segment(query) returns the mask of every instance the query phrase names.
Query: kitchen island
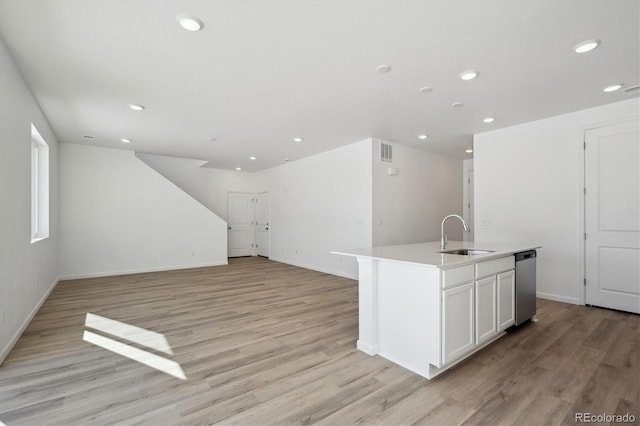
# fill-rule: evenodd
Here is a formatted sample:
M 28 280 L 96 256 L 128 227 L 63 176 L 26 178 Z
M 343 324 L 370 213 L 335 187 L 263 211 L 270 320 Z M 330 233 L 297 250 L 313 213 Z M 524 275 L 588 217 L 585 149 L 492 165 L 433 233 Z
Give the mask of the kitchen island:
M 502 336 L 505 329 L 514 324 L 515 312 L 515 253 L 541 248 L 534 244 L 484 244 L 452 241 L 447 244 L 446 251 L 465 249 L 477 250 L 485 253 L 465 255 L 446 253 L 440 249 L 440 242 L 435 242 L 379 247 L 331 252 L 339 255 L 356 257 L 359 265 L 359 330 L 358 349 L 370 355 L 379 355 L 429 379 L 435 377 Z

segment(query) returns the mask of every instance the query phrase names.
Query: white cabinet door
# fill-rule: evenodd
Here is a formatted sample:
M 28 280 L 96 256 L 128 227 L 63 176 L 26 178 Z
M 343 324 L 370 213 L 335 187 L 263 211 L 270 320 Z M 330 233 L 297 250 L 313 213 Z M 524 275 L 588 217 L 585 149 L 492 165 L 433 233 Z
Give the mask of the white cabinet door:
M 442 291 L 442 332 L 442 354 L 443 364 L 446 364 L 460 357 L 470 351 L 474 348 L 474 283 L 469 283 Z
M 475 282 L 475 320 L 476 344 L 479 345 L 495 336 L 497 332 L 496 282 L 496 276 L 491 276 Z
M 515 316 L 515 271 L 511 270 L 497 275 L 497 299 L 498 331 L 502 331 L 510 326 L 514 324 Z

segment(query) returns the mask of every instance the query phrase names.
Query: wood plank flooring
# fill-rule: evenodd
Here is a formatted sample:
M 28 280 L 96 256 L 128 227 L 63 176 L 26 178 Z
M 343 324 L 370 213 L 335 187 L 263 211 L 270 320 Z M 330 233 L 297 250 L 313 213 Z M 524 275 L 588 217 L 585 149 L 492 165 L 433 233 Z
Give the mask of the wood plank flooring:
M 60 282 L 0 369 L 0 421 L 8 426 L 47 424 L 101 425 L 106 424 L 198 425 L 218 423 L 232 425 L 381 424 L 393 425 L 504 424 L 524 425 L 575 424 L 575 412 L 634 414 L 638 425 L 640 392 L 640 316 L 538 299 L 538 322 L 521 327 L 431 382 L 379 357 L 370 357 L 354 349 L 357 336 L 357 282 L 258 258 L 238 258 L 227 266 Z M 82 340 L 87 312 L 164 335 L 174 354 L 170 355 L 148 347 L 131 336 L 115 337 L 102 329 L 92 332 L 178 363 L 188 379 L 182 380 Z

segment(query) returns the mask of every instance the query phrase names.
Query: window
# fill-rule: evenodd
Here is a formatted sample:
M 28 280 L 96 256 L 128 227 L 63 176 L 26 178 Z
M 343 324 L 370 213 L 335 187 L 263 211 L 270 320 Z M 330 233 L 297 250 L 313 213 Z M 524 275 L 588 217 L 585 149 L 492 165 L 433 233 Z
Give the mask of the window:
M 49 237 L 49 147 L 32 122 L 31 127 L 31 244 Z

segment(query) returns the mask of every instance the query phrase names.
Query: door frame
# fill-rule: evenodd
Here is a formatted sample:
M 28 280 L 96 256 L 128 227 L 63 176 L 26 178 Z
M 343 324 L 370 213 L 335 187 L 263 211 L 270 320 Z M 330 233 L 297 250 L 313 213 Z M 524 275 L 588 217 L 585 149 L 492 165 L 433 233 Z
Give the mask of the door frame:
M 258 195 L 267 195 L 267 209 L 268 213 L 267 222 L 267 231 L 269 242 L 269 246 L 267 250 L 269 254 L 266 258 L 269 259 L 270 257 L 270 211 L 271 213 L 270 205 L 271 199 L 270 201 L 269 191 L 265 190 L 266 191 L 257 192 L 252 195 L 255 200 L 254 209 L 254 222 L 255 220 L 254 230 L 255 234 L 254 239 L 256 247 L 254 247 L 255 255 L 253 256 L 262 256 L 259 254 L 258 239 L 258 221 L 257 219 L 258 209 L 256 208 L 258 203 Z
M 580 126 L 578 134 L 579 160 L 579 213 L 579 228 L 580 232 L 579 237 L 579 281 L 578 285 L 580 289 L 579 293 L 581 305 L 586 305 L 586 269 L 587 265 L 586 258 L 586 242 L 585 238 L 586 230 L 586 196 L 585 192 L 586 178 L 586 155 L 585 151 L 586 141 L 586 134 L 588 131 L 619 124 L 623 124 L 627 122 L 633 122 L 638 120 L 637 116 L 632 115 L 622 118 Z
M 467 182 L 467 189 L 466 210 L 467 222 L 470 228 L 470 232 L 463 233 L 463 240 L 472 242 L 475 241 L 475 219 L 474 210 L 475 198 L 474 183 L 475 177 L 473 168 L 467 170 L 467 174 L 466 178 Z

